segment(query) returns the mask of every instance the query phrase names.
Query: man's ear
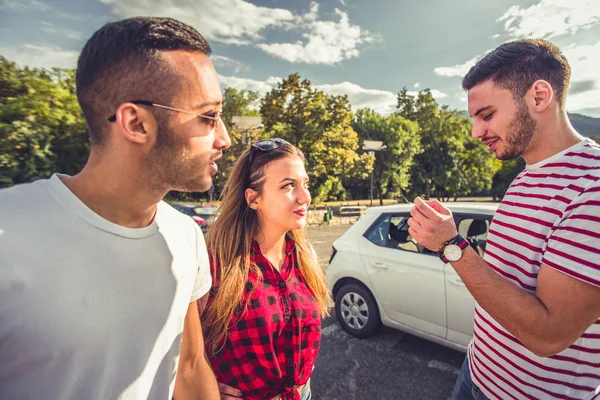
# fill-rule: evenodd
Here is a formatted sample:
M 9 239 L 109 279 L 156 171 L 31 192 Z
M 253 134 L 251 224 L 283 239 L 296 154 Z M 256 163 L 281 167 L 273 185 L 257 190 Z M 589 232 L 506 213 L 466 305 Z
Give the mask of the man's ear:
M 121 135 L 128 141 L 139 144 L 145 144 L 151 141 L 155 138 L 157 129 L 157 123 L 152 113 L 148 110 L 132 103 L 122 103 L 116 111 L 116 121 L 113 123 L 119 125 Z
M 258 210 L 259 208 L 259 199 L 258 192 L 248 187 L 245 191 L 245 199 L 247 204 L 251 209 Z
M 544 111 L 554 103 L 555 97 L 553 89 L 549 82 L 543 80 L 539 80 L 533 83 L 526 95 L 527 99 L 527 103 L 530 109 L 530 111 L 539 113 Z

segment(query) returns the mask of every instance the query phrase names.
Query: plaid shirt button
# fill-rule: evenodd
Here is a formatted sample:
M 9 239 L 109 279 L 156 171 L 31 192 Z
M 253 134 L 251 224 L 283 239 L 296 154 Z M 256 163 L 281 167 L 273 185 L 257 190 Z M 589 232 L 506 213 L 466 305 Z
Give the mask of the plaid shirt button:
M 285 288 L 286 286 L 285 282 L 281 281 L 279 281 L 279 285 L 281 288 Z

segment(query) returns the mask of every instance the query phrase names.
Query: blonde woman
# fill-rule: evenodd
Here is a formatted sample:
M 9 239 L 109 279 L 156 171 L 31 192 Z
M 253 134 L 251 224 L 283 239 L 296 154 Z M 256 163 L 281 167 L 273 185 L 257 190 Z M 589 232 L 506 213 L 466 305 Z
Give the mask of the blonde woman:
M 306 400 L 311 398 L 309 381 L 320 346 L 322 317 L 327 314 L 331 302 L 323 272 L 317 263 L 316 255 L 305 236 L 306 214 L 311 200 L 302 151 L 280 138 L 256 141 L 237 161 L 222 194 L 218 216 L 207 236 L 214 285 L 202 317 L 207 353 L 218 381 L 222 399 L 295 399 Z

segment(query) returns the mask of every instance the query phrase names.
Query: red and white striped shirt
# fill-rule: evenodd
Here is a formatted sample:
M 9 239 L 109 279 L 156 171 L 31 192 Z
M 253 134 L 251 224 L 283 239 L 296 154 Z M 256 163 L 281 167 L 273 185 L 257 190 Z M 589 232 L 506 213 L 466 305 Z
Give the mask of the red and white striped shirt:
M 537 164 L 527 166 L 511 184 L 491 224 L 484 258 L 496 272 L 523 289 L 531 293 L 536 292 L 538 268 L 543 264 L 589 284 L 600 287 L 600 146 L 588 139 Z M 467 351 L 473 380 L 490 399 L 600 399 L 600 319 L 590 326 L 581 337 L 561 353 L 551 357 L 539 357 L 533 354 L 477 304 L 475 311 L 474 337 Z

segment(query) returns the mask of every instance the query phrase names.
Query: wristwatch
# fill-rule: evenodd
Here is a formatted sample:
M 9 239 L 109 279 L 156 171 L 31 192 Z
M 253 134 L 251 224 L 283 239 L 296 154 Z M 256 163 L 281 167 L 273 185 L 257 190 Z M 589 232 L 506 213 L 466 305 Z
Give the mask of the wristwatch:
M 458 261 L 462 257 L 463 251 L 467 248 L 469 244 L 467 240 L 459 234 L 451 239 L 445 242 L 443 247 L 437 252 L 441 260 L 445 263 Z

